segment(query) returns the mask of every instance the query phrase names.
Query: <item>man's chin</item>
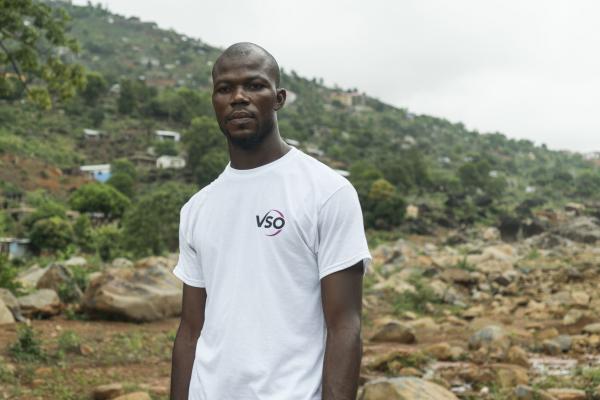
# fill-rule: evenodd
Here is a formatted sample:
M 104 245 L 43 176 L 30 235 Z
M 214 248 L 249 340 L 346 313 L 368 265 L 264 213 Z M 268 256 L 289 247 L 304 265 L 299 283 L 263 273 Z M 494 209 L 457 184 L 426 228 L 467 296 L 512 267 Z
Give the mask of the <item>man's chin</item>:
M 246 131 L 235 131 L 228 134 L 229 139 L 234 146 L 239 147 L 246 150 L 255 148 L 257 146 L 262 142 L 264 138 L 256 132 Z

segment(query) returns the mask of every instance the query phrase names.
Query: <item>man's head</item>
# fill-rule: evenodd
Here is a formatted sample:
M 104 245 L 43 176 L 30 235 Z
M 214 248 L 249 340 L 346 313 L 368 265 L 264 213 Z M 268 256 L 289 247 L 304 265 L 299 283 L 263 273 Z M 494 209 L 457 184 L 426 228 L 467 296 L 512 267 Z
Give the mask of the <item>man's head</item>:
M 245 149 L 250 149 L 255 147 L 276 130 L 276 113 L 285 103 L 286 94 L 284 89 L 279 88 L 280 78 L 279 66 L 273 56 L 260 46 L 246 42 L 235 44 L 226 49 L 215 62 L 212 72 L 213 82 L 213 91 L 212 100 L 217 120 L 221 129 L 231 143 Z

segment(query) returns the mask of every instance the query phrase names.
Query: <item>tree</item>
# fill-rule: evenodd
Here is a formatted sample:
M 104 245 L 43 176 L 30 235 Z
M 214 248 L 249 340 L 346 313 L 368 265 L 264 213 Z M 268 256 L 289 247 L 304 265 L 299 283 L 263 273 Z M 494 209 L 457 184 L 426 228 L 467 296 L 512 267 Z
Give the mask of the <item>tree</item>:
M 206 117 L 197 117 L 192 120 L 190 128 L 184 132 L 183 140 L 187 153 L 187 160 L 186 167 L 191 171 L 199 185 L 203 186 L 211 181 L 222 171 L 228 160 L 228 156 L 225 149 L 224 137 L 214 119 Z
M 404 200 L 398 194 L 395 187 L 391 183 L 381 177 L 373 182 L 366 200 L 365 209 L 365 218 L 368 226 L 380 229 L 388 229 L 399 225 L 403 219 L 406 205 Z
M 85 84 L 84 70 L 82 66 L 64 62 L 63 55 L 69 52 L 75 53 L 79 50 L 77 42 L 66 35 L 65 31 L 69 16 L 63 9 L 32 0 L 0 0 L 0 66 L 6 72 L 0 73 L 0 97 L 13 100 L 21 98 L 24 93 L 33 102 L 46 109 L 52 106 L 53 99 L 63 100 L 73 96 Z
M 134 179 L 129 175 L 123 172 L 118 172 L 112 175 L 106 183 L 111 186 L 118 190 L 119 192 L 123 194 L 129 198 L 133 198 L 134 192 Z
M 173 182 L 169 182 L 153 190 L 140 198 L 126 214 L 123 219 L 124 233 L 123 237 L 127 248 L 138 256 L 153 254 L 160 254 L 164 251 L 173 251 L 177 249 L 178 241 L 179 213 L 182 206 L 196 190 L 191 187 L 181 185 Z
M 81 92 L 81 95 L 88 106 L 93 106 L 97 104 L 98 99 L 102 96 L 107 93 L 108 85 L 106 81 L 103 76 L 99 73 L 91 72 L 86 75 L 86 82 L 85 86 Z
M 54 216 L 49 218 L 41 219 L 35 222 L 29 234 L 32 246 L 37 250 L 54 250 L 52 251 L 64 250 L 73 240 L 73 230 L 70 224 L 65 220 L 56 216 Z
M 130 205 L 130 201 L 126 196 L 110 185 L 99 183 L 92 183 L 81 186 L 73 193 L 69 200 L 71 207 L 76 210 L 82 212 L 101 212 L 110 219 L 118 218 L 122 216 L 126 209 Z

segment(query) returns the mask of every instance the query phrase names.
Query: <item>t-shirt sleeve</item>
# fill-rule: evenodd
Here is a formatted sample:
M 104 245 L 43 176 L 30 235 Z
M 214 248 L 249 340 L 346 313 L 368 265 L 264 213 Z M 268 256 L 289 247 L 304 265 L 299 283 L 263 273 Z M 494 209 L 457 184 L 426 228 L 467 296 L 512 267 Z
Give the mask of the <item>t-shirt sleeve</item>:
M 357 193 L 353 186 L 348 183 L 330 196 L 322 206 L 318 214 L 317 231 L 318 240 L 317 245 L 317 259 L 320 279 L 332 273 L 351 267 L 362 260 L 363 264 L 363 272 L 365 275 L 372 259 L 368 247 L 364 229 L 362 212 Z
M 206 287 L 199 255 L 189 242 L 189 237 L 191 220 L 189 215 L 190 207 L 190 202 L 182 207 L 180 212 L 179 235 L 179 256 L 178 261 L 172 273 L 189 286 L 200 287 Z

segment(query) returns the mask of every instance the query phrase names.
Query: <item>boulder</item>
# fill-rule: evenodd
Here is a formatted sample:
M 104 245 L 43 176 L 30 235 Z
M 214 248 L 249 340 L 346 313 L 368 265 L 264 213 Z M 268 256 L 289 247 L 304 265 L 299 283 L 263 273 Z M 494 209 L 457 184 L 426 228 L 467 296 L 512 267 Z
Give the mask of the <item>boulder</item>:
M 38 264 L 34 264 L 34 265 L 18 274 L 15 281 L 21 284 L 24 288 L 29 289 L 37 288 L 37 284 L 39 280 L 44 274 L 48 268 L 41 268 Z
M 585 391 L 577 389 L 563 388 L 553 388 L 547 390 L 549 394 L 556 398 L 558 400 L 585 400 L 588 398 Z
M 414 343 L 416 340 L 414 329 L 410 326 L 398 321 L 391 321 L 386 323 L 380 328 L 376 332 L 371 339 L 371 341 L 384 342 L 392 342 L 408 344 Z
M 70 258 L 66 261 L 63 264 L 67 267 L 85 267 L 87 264 L 87 260 L 84 258 L 79 256 L 75 256 Z
M 505 331 L 501 326 L 495 325 L 489 325 L 474 333 L 469 339 L 469 348 L 476 350 L 482 347 L 509 348 L 510 340 Z
M 47 268 L 43 275 L 39 279 L 36 286 L 39 289 L 52 289 L 60 293 L 61 288 L 69 284 L 73 288 L 72 293 L 74 300 L 79 300 L 82 296 L 82 292 L 74 281 L 73 274 L 70 269 L 63 264 L 59 263 L 52 263 Z
M 94 400 L 109 400 L 114 398 L 123 394 L 123 385 L 119 383 L 114 383 L 98 386 L 93 389 L 92 396 Z
M 10 290 L 4 288 L 0 288 L 0 300 L 4 302 L 5 306 L 10 310 L 15 320 L 19 321 L 23 321 L 27 320 L 22 316 L 22 314 L 19 303 L 17 299 Z
M 58 294 L 53 289 L 39 289 L 37 291 L 25 296 L 18 297 L 19 304 L 22 312 L 26 317 L 40 316 L 45 317 L 55 315 L 60 313 L 62 306 Z
M 134 321 L 151 321 L 179 315 L 181 311 L 182 283 L 165 267 L 161 263 L 146 265 L 134 270 L 109 268 L 99 276 L 89 282 L 82 301 L 83 308 L 92 313 L 115 316 Z
M 141 392 L 136 392 L 130 393 L 113 398 L 113 400 L 152 400 L 151 396 L 146 392 L 143 392 L 139 391 Z
M 9 308 L 5 305 L 4 301 L 0 298 L 0 325 L 7 324 L 11 324 L 15 322 L 14 316 L 13 315 Z
M 134 265 L 134 269 L 146 269 L 151 267 L 160 266 L 169 270 L 173 269 L 176 263 L 176 262 L 169 258 L 160 256 L 151 256 L 138 260 Z
M 131 261 L 126 258 L 118 257 L 120 258 L 116 258 L 112 261 L 111 266 L 114 268 L 133 268 L 134 265 L 132 261 Z
M 367 383 L 364 387 L 360 400 L 459 400 L 454 394 L 443 387 L 436 384 L 419 378 L 411 377 L 399 377 L 390 379 L 386 378 L 378 379 Z
M 588 243 L 593 244 L 600 240 L 600 226 L 599 221 L 595 218 L 584 216 L 578 217 L 558 227 L 556 233 L 562 236 L 577 242 Z

